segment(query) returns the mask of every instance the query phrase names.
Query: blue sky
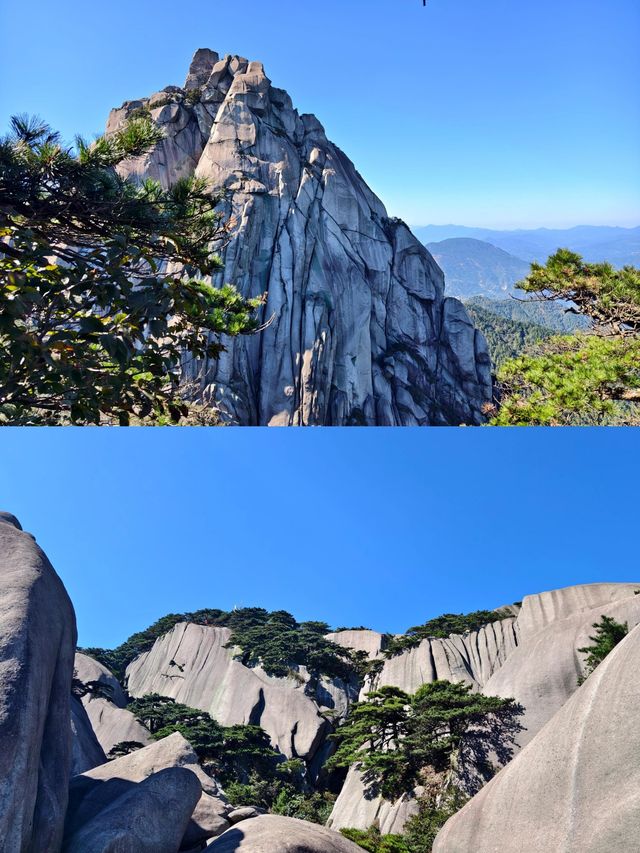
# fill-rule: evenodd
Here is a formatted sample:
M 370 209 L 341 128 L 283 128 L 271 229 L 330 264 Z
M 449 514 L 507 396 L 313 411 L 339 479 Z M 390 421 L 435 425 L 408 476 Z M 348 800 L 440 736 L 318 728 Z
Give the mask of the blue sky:
M 70 138 L 77 130 L 89 135 L 102 130 L 110 107 L 183 80 L 190 56 L 199 45 L 263 60 L 273 82 L 289 90 L 300 110 L 317 113 L 333 139 L 343 147 L 392 212 L 415 225 L 448 222 L 489 227 L 564 227 L 580 224 L 636 225 L 640 223 L 640 51 L 640 4 L 632 0 L 429 0 L 425 10 L 419 0 L 244 0 L 237 2 L 214 0 L 110 0 L 109 4 L 32 0 L 28 3 L 2 3 L 0 20 L 0 127 L 6 128 L 9 114 L 25 111 L 42 115 Z
M 44 547 L 67 586 L 76 607 L 82 645 L 115 644 L 165 614 L 207 607 L 259 606 L 288 609 L 300 618 L 324 619 L 335 626 L 364 624 L 380 630 L 399 631 L 443 612 L 490 608 L 521 599 L 525 594 L 577 583 L 600 581 L 640 581 L 637 550 L 630 546 L 637 526 L 637 484 L 640 478 L 637 431 L 620 429 L 518 430 L 285 430 L 89 429 L 2 430 L 0 508 L 14 512 Z

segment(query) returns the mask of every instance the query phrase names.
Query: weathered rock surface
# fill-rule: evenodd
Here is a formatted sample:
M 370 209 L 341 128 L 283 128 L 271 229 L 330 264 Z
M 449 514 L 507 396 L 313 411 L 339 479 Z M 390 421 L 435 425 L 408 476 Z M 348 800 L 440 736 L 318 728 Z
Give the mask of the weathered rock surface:
M 518 745 L 523 746 L 531 740 L 577 690 L 579 678 L 584 674 L 584 657 L 577 650 L 590 644 L 589 636 L 594 633 L 593 624 L 599 622 L 604 614 L 632 628 L 640 622 L 640 596 L 633 593 L 639 586 L 601 584 L 595 589 L 581 587 L 531 597 L 531 603 L 526 598 L 522 609 L 527 620 L 532 610 L 539 612 L 546 602 L 565 599 L 582 602 L 578 608 L 558 607 L 552 612 L 558 616 L 554 621 L 541 620 L 542 627 L 537 633 L 533 633 L 534 620 L 527 621 L 521 634 L 521 644 L 512 653 L 504 664 L 484 686 L 483 693 L 516 699 L 526 709 L 521 721 L 525 728 L 517 737 Z M 584 605 L 599 600 L 603 603 L 589 609 L 584 609 Z
M 610 654 L 583 685 L 512 762 L 456 815 L 448 821 L 436 840 L 433 853 L 540 853 L 635 853 L 640 835 L 640 729 L 637 724 L 637 710 L 640 705 L 640 682 L 637 677 L 640 660 L 640 628 L 636 627 Z
M 110 698 L 100 695 L 85 694 L 82 698 L 82 703 L 99 742 L 106 755 L 117 744 L 124 742 L 137 742 L 143 746 L 151 743 L 151 736 L 147 729 L 137 721 L 132 713 L 126 709 L 126 698 L 120 683 L 106 667 L 86 655 L 77 653 L 75 659 L 75 677 L 85 685 L 95 683 L 105 689 Z
M 199 781 L 191 771 L 180 767 L 161 770 L 138 783 L 115 777 L 99 784 L 103 807 L 96 810 L 85 822 L 70 824 L 65 840 L 64 853 L 176 853 L 184 836 L 192 811 L 201 794 Z
M 51 565 L 30 534 L 24 533 L 14 516 L 3 512 L 0 516 L 0 842 L 5 853 L 58 853 L 61 844 L 71 762 L 70 709 L 71 685 L 76 634 L 74 611 L 62 583 Z
M 349 828 L 367 829 L 375 824 L 383 834 L 402 833 L 407 820 L 418 812 L 417 798 L 422 793 L 420 788 L 410 792 L 393 802 L 371 793 L 366 787 L 358 770 L 350 768 L 326 826 L 336 829 Z
M 166 635 L 158 639 L 151 650 L 135 659 L 127 669 L 128 691 L 135 697 L 156 693 L 170 697 L 189 706 L 206 711 L 223 725 L 246 724 L 260 725 L 270 736 L 274 744 L 286 756 L 311 760 L 328 732 L 329 724 L 322 714 L 330 711 L 338 717 L 345 714 L 351 700 L 356 698 L 352 689 L 338 680 L 323 679 L 312 685 L 303 667 L 290 678 L 269 677 L 260 667 L 248 668 L 234 658 L 234 651 L 225 647 L 232 635 L 229 629 L 181 623 Z
M 214 779 L 207 775 L 198 762 L 196 754 L 182 735 L 175 733 L 170 736 L 141 749 L 95 768 L 73 779 L 71 785 L 71 793 L 67 826 L 67 836 L 74 836 L 78 829 L 90 824 L 94 817 L 110 806 L 114 789 L 119 790 L 114 782 L 139 783 L 168 768 L 186 768 L 199 781 L 200 793 L 189 814 L 190 820 L 184 828 L 180 839 L 186 849 L 221 833 L 230 825 L 226 815 L 232 810 Z
M 517 645 L 516 619 L 508 618 L 488 624 L 477 631 L 462 635 L 452 635 L 445 639 L 424 639 L 420 645 L 401 654 L 388 659 L 375 683 L 376 686 L 392 685 L 412 694 L 423 684 L 437 680 L 468 683 L 479 690 L 504 663 Z
M 361 848 L 337 833 L 317 825 L 291 818 L 272 815 L 266 815 L 243 822 L 229 830 L 206 848 L 214 853 L 267 853 L 322 853 L 361 853 Z
M 106 762 L 106 756 L 96 736 L 90 720 L 81 701 L 75 696 L 71 696 L 71 736 L 72 754 L 71 775 L 77 775 Z
M 350 648 L 356 651 L 362 651 L 366 652 L 370 660 L 380 657 L 382 651 L 385 645 L 385 638 L 383 634 L 371 630 L 359 629 L 354 630 L 345 630 L 328 634 L 327 639 L 343 647 Z
M 113 131 L 136 110 L 148 110 L 155 123 L 165 131 L 165 139 L 149 154 L 127 165 L 125 174 L 153 177 L 165 185 L 194 172 L 228 193 L 223 210 L 234 222 L 231 242 L 222 250 L 226 268 L 219 281 L 231 281 L 246 295 L 269 293 L 262 318 L 272 322 L 260 335 L 227 341 L 221 360 L 198 363 L 186 368 L 186 377 L 202 399 L 213 401 L 230 420 L 243 424 L 298 425 L 412 425 L 482 423 L 482 405 L 492 398 L 490 361 L 483 336 L 475 329 L 460 301 L 444 297 L 444 276 L 431 256 L 404 224 L 391 218 L 343 152 L 329 141 L 320 122 L 312 115 L 299 115 L 286 92 L 273 86 L 260 63 L 229 55 L 212 65 L 216 54 L 201 49 L 194 58 L 184 90 L 172 86 L 146 100 L 130 101 L 111 113 L 106 130 Z M 188 94 L 199 88 L 199 101 Z
M 640 585 L 602 583 L 583 585 L 527 596 L 514 616 L 488 625 L 476 632 L 444 639 L 423 640 L 420 645 L 385 661 L 381 674 L 375 679 L 375 686 L 393 685 L 413 694 L 422 684 L 438 679 L 466 682 L 483 693 L 516 699 L 526 709 L 521 721 L 525 728 L 517 737 L 517 747 L 525 746 L 577 690 L 579 677 L 583 674 L 582 657 L 576 650 L 588 644 L 593 625 L 604 613 L 632 627 L 640 622 L 640 596 L 634 594 Z M 368 794 L 357 770 L 351 769 L 335 804 L 329 822 L 334 828 L 351 827 L 366 829 L 378 820 L 386 832 L 400 832 L 415 805 L 413 793 L 392 804 Z

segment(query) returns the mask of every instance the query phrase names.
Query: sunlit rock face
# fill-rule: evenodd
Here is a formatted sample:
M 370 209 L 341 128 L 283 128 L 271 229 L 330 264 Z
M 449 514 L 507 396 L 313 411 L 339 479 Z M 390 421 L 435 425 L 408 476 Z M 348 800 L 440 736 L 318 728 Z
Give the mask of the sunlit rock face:
M 272 85 L 260 63 L 200 49 L 194 57 L 184 89 L 172 86 L 146 99 L 128 102 L 110 114 L 107 130 L 112 131 L 137 110 L 146 111 L 165 132 L 165 139 L 149 154 L 126 165 L 125 174 L 155 178 L 165 185 L 194 172 L 227 194 L 222 208 L 232 223 L 230 242 L 220 250 L 226 267 L 218 283 L 232 282 L 247 296 L 267 295 L 262 318 L 269 326 L 257 335 L 226 341 L 227 350 L 220 359 L 186 364 L 185 375 L 198 397 L 213 402 L 229 421 L 247 425 L 420 425 L 477 424 L 483 421 L 482 407 L 492 396 L 490 361 L 484 339 L 473 326 L 461 302 L 444 297 L 444 275 L 428 252 L 402 222 L 391 218 L 345 154 L 329 141 L 317 118 L 297 113 L 287 92 Z

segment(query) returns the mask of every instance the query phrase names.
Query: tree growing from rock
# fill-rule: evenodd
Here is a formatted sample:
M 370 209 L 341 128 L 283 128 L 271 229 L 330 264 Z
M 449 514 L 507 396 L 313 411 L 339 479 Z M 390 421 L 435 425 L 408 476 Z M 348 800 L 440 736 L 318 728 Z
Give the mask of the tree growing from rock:
M 518 287 L 541 302 L 567 302 L 571 307 L 567 309 L 590 318 L 591 328 L 588 332 L 550 338 L 528 354 L 507 362 L 498 373 L 499 391 L 498 407 L 493 409 L 493 424 L 504 425 L 639 424 L 640 418 L 640 270 L 630 266 L 617 270 L 607 263 L 591 264 L 584 262 L 581 256 L 566 249 L 561 249 L 547 260 L 546 265 L 532 264 L 531 273 Z
M 347 721 L 333 736 L 339 747 L 328 763 L 328 767 L 347 767 L 355 765 L 361 770 L 366 785 L 388 799 L 394 799 L 418 785 L 437 778 L 439 787 L 443 790 L 452 785 L 468 791 L 478 787 L 495 772 L 494 759 L 500 766 L 511 759 L 515 735 L 522 729 L 519 719 L 524 709 L 513 700 L 473 693 L 469 685 L 437 681 L 423 685 L 413 696 L 397 688 L 388 686 L 368 694 L 367 701 L 355 703 Z
M 180 383 L 182 359 L 216 358 L 224 348 L 220 336 L 253 333 L 258 327 L 256 312 L 261 300 L 245 300 L 232 286 L 214 287 L 200 278 L 218 273 L 223 266 L 211 247 L 224 241 L 228 227 L 216 209 L 220 199 L 200 178 L 181 179 L 166 191 L 151 179 L 137 183 L 120 178 L 116 167 L 127 159 L 144 154 L 160 141 L 162 134 L 147 117 L 132 120 L 121 130 L 89 144 L 78 138 L 75 150 L 62 144 L 59 135 L 39 120 L 14 117 L 10 134 L 0 141 L 0 422 L 12 424 L 130 423 L 132 419 L 171 423 L 189 415 L 189 407 L 181 396 Z
M 583 683 L 586 679 L 627 635 L 629 630 L 628 623 L 619 623 L 611 617 L 602 614 L 601 622 L 593 623 L 592 627 L 596 629 L 595 634 L 590 636 L 591 644 L 577 650 L 586 656 L 584 674 L 579 680 L 579 684 Z

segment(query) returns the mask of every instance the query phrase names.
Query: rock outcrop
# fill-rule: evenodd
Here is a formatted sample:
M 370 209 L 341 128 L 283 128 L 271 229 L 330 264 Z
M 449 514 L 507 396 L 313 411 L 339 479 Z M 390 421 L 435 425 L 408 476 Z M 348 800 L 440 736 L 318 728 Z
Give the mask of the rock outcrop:
M 260 667 L 248 668 L 234 658 L 234 649 L 225 648 L 231 637 L 230 629 L 181 623 L 156 641 L 152 649 L 132 662 L 126 670 L 128 690 L 135 697 L 155 693 L 170 697 L 191 707 L 206 711 L 223 725 L 246 724 L 260 725 L 270 736 L 274 745 L 285 755 L 311 761 L 331 728 L 324 714 L 337 718 L 345 715 L 351 701 L 357 697 L 354 688 L 336 679 L 321 678 L 316 684 L 302 667 L 289 678 L 278 678 L 267 675 Z
M 85 686 L 96 685 L 101 689 L 100 693 L 89 691 L 82 696 L 82 703 L 100 745 L 107 755 L 115 745 L 125 742 L 136 743 L 145 746 L 151 742 L 150 732 L 137 721 L 132 713 L 126 709 L 127 700 L 120 683 L 106 667 L 86 655 L 77 653 L 75 657 L 75 677 Z
M 584 674 L 582 657 L 577 650 L 588 644 L 593 624 L 606 614 L 632 627 L 640 622 L 640 596 L 634 593 L 640 588 L 638 584 L 599 583 L 583 585 L 527 596 L 515 615 L 461 636 L 453 635 L 446 639 L 425 639 L 419 646 L 386 660 L 374 686 L 392 685 L 413 694 L 422 684 L 439 679 L 461 681 L 486 694 L 516 699 L 525 709 L 522 719 L 524 730 L 518 734 L 516 747 L 521 747 L 528 743 L 578 689 L 578 678 Z M 350 768 L 329 820 L 329 825 L 335 828 L 350 827 L 365 829 L 377 822 L 385 832 L 399 832 L 416 808 L 416 792 L 410 792 L 393 804 L 368 793 L 357 770 Z
M 640 682 L 637 677 L 640 654 L 640 628 L 636 627 L 611 653 L 579 689 L 513 761 L 505 768 L 455 816 L 449 820 L 436 839 L 433 853 L 540 853 L 635 853 L 640 835 L 640 730 L 637 724 L 637 710 L 640 705 Z
M 524 622 L 520 635 L 520 643 L 503 665 L 484 686 L 483 693 L 516 699 L 526 709 L 522 719 L 524 729 L 517 737 L 518 745 L 523 746 L 531 740 L 576 691 L 579 679 L 585 674 L 583 656 L 577 650 L 590 644 L 589 637 L 594 633 L 593 626 L 605 615 L 632 628 L 640 622 L 640 595 L 635 595 L 638 585 L 608 585 L 600 584 L 593 587 L 581 587 L 530 597 L 523 605 Z M 575 608 L 561 607 L 554 610 L 555 619 L 540 618 L 541 630 L 535 631 L 535 623 L 530 617 L 534 608 L 541 614 L 544 603 L 553 597 L 557 600 L 564 596 L 573 599 L 579 596 L 580 606 Z M 587 605 L 597 601 L 602 602 L 586 610 Z
M 270 853 L 324 853 L 361 853 L 361 848 L 337 833 L 320 826 L 296 819 L 272 815 L 265 815 L 242 823 L 229 830 L 206 848 L 214 853 Z
M 227 816 L 232 810 L 214 779 L 207 775 L 198 762 L 197 756 L 189 744 L 181 734 L 175 733 L 148 746 L 104 764 L 74 778 L 71 783 L 69 810 L 66 831 L 67 838 L 86 837 L 86 830 L 103 811 L 110 810 L 114 799 L 114 790 L 119 798 L 121 788 L 127 795 L 127 804 L 132 783 L 140 783 L 155 776 L 161 771 L 178 768 L 187 770 L 198 781 L 199 795 L 191 805 L 188 817 L 173 853 L 181 846 L 188 849 L 223 832 L 230 826 Z
M 321 124 L 313 115 L 299 115 L 286 92 L 273 86 L 259 63 L 200 49 L 194 57 L 184 89 L 172 85 L 148 98 L 127 102 L 110 114 L 107 130 L 112 131 L 133 115 L 145 111 L 166 135 L 153 152 L 127 165 L 125 175 L 157 178 L 164 186 L 194 172 L 225 193 L 222 208 L 233 224 L 230 242 L 221 248 L 226 270 L 219 280 L 234 283 L 247 297 L 268 293 L 263 318 L 270 325 L 258 335 L 225 341 L 228 350 L 220 359 L 185 365 L 185 375 L 199 398 L 213 403 L 230 421 L 247 425 L 410 425 L 481 424 L 483 405 L 492 398 L 491 366 L 484 338 L 474 327 L 460 301 L 444 297 L 444 276 L 432 257 L 402 222 L 389 218 L 381 201 L 374 195 L 345 154 L 328 140 Z
M 17 519 L 7 513 L 0 513 L 0 839 L 1 849 L 7 853 L 57 853 L 61 845 L 71 763 L 70 701 L 76 631 L 73 607 L 57 574 L 30 534 L 23 532 Z
M 184 836 L 192 811 L 200 796 L 200 784 L 191 770 L 176 767 L 162 770 L 137 783 L 117 778 L 101 784 L 102 808 L 98 808 L 83 822 L 76 826 L 72 824 L 65 840 L 63 853 L 176 853 Z
M 72 752 L 71 775 L 77 775 L 100 765 L 106 762 L 107 758 L 97 738 L 91 722 L 80 699 L 72 695 L 71 700 L 71 738 Z

